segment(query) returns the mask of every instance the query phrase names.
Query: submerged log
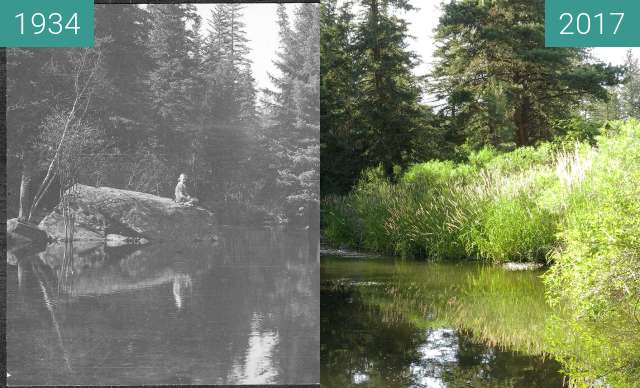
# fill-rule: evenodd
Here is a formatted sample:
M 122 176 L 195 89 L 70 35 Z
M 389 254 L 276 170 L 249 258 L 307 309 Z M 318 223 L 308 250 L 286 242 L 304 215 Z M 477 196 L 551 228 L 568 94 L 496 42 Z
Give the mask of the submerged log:
M 525 263 L 515 262 L 507 262 L 503 264 L 503 268 L 510 271 L 529 271 L 543 269 L 544 265 L 540 263 L 533 263 L 529 262 Z
M 117 235 L 133 240 L 146 240 L 150 242 L 167 241 L 182 242 L 216 240 L 216 222 L 214 214 L 209 210 L 195 206 L 186 206 L 176 203 L 171 199 L 144 193 L 105 187 L 94 187 L 83 185 L 77 185 L 68 193 L 70 214 L 74 220 L 74 228 L 73 241 L 105 240 L 110 235 Z M 55 239 L 61 241 L 65 239 L 65 223 L 61 206 L 59 205 L 41 221 L 40 227 Z

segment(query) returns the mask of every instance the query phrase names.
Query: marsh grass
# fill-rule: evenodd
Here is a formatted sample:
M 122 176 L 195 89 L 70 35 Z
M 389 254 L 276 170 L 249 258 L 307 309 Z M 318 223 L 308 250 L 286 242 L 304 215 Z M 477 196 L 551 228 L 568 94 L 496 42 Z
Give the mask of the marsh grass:
M 493 151 L 485 150 L 471 155 L 469 164 L 457 164 L 450 161 L 432 161 L 412 166 L 393 184 L 384 177 L 381 168 L 367 170 L 351 194 L 339 199 L 332 197 L 323 201 L 324 235 L 332 244 L 409 257 L 419 257 L 437 260 L 478 258 L 491 262 L 510 261 L 544 261 L 556 240 L 557 225 L 563 205 L 544 200 L 559 191 L 560 181 L 554 171 L 555 166 L 550 145 L 537 148 L 522 148 L 507 154 L 496 155 Z M 573 171 L 565 167 L 563 171 L 568 175 Z

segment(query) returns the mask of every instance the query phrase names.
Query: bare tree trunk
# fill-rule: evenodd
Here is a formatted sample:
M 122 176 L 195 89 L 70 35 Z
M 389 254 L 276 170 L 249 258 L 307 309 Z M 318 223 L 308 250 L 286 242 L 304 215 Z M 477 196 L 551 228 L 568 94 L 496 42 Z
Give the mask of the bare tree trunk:
M 60 161 L 62 149 L 66 139 L 69 128 L 72 126 L 72 121 L 77 118 L 77 109 L 83 98 L 87 99 L 85 107 L 85 113 L 88 106 L 90 98 L 90 94 L 87 97 L 86 93 L 90 93 L 93 80 L 101 60 L 101 54 L 99 51 L 87 78 L 82 85 L 82 75 L 87 69 L 88 65 L 87 63 L 89 50 L 85 49 L 82 53 L 79 63 L 74 71 L 74 80 L 75 98 L 69 111 L 63 128 L 61 136 L 54 154 L 48 168 L 46 176 L 36 192 L 28 214 L 28 221 L 32 219 L 34 212 L 38 207 L 42 199 L 50 187 L 59 169 L 57 168 Z
M 30 185 L 32 178 L 32 167 L 29 160 L 23 156 L 22 165 L 21 180 L 19 202 L 19 210 L 18 219 L 21 221 L 27 221 L 29 215 L 30 205 Z

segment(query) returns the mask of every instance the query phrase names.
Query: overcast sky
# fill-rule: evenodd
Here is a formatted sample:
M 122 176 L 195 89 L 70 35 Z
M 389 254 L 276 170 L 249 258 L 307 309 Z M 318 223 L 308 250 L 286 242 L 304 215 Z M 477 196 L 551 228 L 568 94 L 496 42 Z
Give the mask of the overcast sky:
M 249 41 L 248 45 L 251 51 L 249 56 L 252 62 L 254 78 L 255 77 L 258 89 L 273 87 L 267 73 L 275 74 L 277 70 L 273 64 L 280 44 L 279 37 L 279 28 L 277 24 L 277 16 L 276 14 L 277 4 L 245 4 L 243 11 L 246 28 L 247 37 Z M 196 8 L 203 21 L 202 25 L 203 31 L 206 35 L 208 28 L 208 21 L 215 4 L 195 4 Z M 293 12 L 297 4 L 285 4 L 291 17 Z

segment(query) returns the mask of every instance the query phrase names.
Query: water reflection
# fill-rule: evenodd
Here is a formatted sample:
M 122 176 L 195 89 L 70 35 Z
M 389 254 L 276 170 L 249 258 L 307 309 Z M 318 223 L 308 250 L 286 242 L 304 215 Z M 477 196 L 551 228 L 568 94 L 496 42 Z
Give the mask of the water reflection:
M 249 338 L 249 345 L 244 355 L 238 360 L 234 364 L 230 379 L 233 383 L 244 384 L 264 384 L 275 383 L 277 376 L 276 369 L 273 364 L 272 356 L 275 348 L 279 340 L 277 333 L 270 330 L 262 331 L 262 317 L 254 313 L 251 323 L 251 332 Z
M 312 233 L 289 233 L 259 230 L 230 229 L 224 231 L 217 245 L 182 246 L 174 244 L 110 248 L 99 244 L 51 245 L 43 252 L 14 252 L 8 261 L 7 346 L 7 367 L 12 376 L 8 384 L 41 384 L 147 384 L 318 383 L 319 314 L 318 241 Z
M 561 365 L 544 353 L 544 321 L 549 312 L 544 301 L 543 285 L 535 273 L 514 273 L 473 265 L 431 264 L 381 259 L 350 259 L 325 257 L 322 262 L 321 311 L 321 378 L 323 386 L 336 387 L 359 385 L 377 387 L 562 387 L 564 376 L 560 373 Z

